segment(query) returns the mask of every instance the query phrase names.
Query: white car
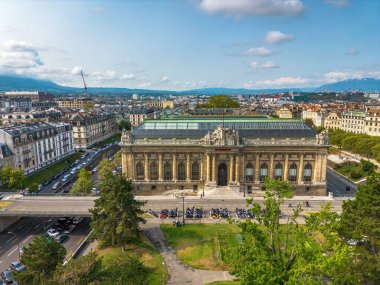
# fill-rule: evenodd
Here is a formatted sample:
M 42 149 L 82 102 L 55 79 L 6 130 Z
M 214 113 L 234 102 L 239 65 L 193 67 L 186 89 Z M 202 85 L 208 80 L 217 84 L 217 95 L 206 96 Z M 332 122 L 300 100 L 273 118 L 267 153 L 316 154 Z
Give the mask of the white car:
M 72 225 L 77 225 L 81 223 L 83 221 L 83 217 L 76 217 L 74 218 L 72 223 L 74 224 Z
M 55 230 L 57 229 L 50 228 L 52 229 L 47 230 L 47 232 L 46 232 L 48 236 L 55 238 L 56 237 L 59 235 L 59 231 Z

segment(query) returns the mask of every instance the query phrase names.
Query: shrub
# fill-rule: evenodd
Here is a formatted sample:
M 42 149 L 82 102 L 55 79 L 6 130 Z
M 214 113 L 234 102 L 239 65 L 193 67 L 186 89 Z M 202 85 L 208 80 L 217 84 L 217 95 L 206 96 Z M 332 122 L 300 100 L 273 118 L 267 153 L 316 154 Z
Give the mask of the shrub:
M 359 172 L 353 170 L 352 172 L 351 170 L 350 176 L 351 178 L 356 180 L 361 178 L 362 176 L 363 175 Z

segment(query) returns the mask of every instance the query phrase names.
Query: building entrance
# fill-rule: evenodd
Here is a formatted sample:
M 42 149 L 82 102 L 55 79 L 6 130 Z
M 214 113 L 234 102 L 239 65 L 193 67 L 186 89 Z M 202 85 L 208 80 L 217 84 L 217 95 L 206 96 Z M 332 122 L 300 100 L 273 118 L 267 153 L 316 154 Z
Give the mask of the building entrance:
M 218 167 L 218 186 L 226 186 L 227 184 L 227 164 L 225 163 L 220 163 Z

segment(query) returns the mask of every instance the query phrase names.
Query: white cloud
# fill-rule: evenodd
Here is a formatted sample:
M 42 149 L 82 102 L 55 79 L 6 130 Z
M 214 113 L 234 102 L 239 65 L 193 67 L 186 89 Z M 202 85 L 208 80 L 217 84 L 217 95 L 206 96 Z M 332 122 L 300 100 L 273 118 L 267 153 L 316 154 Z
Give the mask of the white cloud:
M 82 67 L 80 66 L 76 66 L 73 68 L 72 69 L 70 73 L 73 75 L 80 75 L 82 70 Z
M 104 73 L 98 72 L 93 72 L 92 74 L 94 81 L 95 84 L 103 83 L 106 82 L 113 81 L 117 79 L 116 76 L 116 71 L 112 70 L 108 70 Z
M 170 81 L 170 78 L 166 75 L 164 75 L 160 80 L 161 83 L 164 83 Z
M 331 4 L 338 7 L 343 7 L 348 5 L 348 0 L 324 0 L 325 3 Z
M 271 31 L 267 33 L 265 37 L 265 42 L 269 44 L 274 44 L 281 43 L 281 42 L 294 40 L 294 36 L 290 34 L 285 34 L 279 31 Z
M 261 70 L 270 69 L 279 68 L 279 66 L 273 62 L 271 61 L 267 61 L 262 63 L 256 62 L 258 61 L 254 61 L 250 63 L 251 68 L 255 70 Z
M 260 81 L 256 82 L 257 85 L 274 85 L 278 86 L 295 85 L 303 85 L 307 83 L 310 83 L 311 80 L 306 78 L 296 77 L 281 77 L 274 80 L 270 80 Z
M 327 83 L 331 83 L 352 79 L 358 79 L 367 78 L 367 77 L 380 79 L 380 71 L 331 71 L 333 72 L 328 72 L 323 75 L 323 79 L 322 80 Z
M 147 88 L 152 86 L 154 84 L 151 82 L 144 82 L 140 84 L 137 86 L 140 88 Z
M 304 6 L 300 0 L 201 0 L 199 5 L 201 9 L 211 14 L 216 13 L 222 13 L 227 15 L 240 16 L 244 15 L 261 16 L 293 16 L 297 15 L 302 14 L 304 10 Z
M 135 80 L 136 78 L 137 77 L 133 74 L 123 74 L 121 78 L 121 79 L 126 80 Z
M 25 42 L 19 42 L 11 40 L 7 40 L 0 48 L 0 69 L 6 69 L 11 70 L 21 68 L 30 68 L 38 66 L 43 64 L 41 60 L 38 52 L 36 48 L 30 44 Z
M 265 57 L 270 56 L 274 54 L 274 52 L 264 47 L 259 47 L 257 48 L 251 48 L 246 51 L 245 54 L 250 55 L 255 55 Z
M 349 49 L 349 50 L 345 52 L 345 55 L 352 56 L 358 55 L 359 53 L 358 49 L 354 48 L 353 48 Z

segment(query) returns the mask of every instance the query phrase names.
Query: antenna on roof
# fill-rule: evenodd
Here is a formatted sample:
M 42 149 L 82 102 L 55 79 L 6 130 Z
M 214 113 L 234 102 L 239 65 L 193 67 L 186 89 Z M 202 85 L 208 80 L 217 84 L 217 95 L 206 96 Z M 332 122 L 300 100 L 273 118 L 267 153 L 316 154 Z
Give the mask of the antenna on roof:
M 81 74 L 84 85 L 84 97 L 88 97 L 87 86 L 87 84 L 86 84 L 82 70 L 81 69 Z

